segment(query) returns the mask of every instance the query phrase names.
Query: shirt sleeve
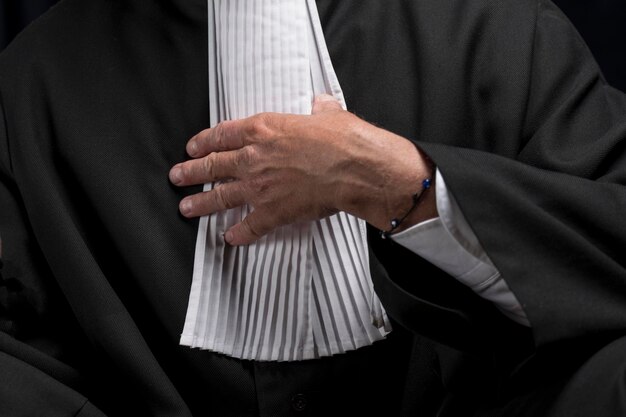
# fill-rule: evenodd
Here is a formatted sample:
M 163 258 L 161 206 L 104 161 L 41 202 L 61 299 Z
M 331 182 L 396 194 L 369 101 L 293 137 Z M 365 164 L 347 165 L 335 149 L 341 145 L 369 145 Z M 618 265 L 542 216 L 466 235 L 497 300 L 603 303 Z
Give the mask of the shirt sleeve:
M 480 296 L 494 303 L 497 308 L 508 317 L 516 322 L 527 326 L 531 326 L 521 305 L 483 249 L 480 243 L 470 227 L 453 196 L 448 190 L 441 174 L 437 169 L 436 174 L 436 200 L 439 217 L 425 221 L 391 236 L 394 241 L 419 255 L 469 287 Z

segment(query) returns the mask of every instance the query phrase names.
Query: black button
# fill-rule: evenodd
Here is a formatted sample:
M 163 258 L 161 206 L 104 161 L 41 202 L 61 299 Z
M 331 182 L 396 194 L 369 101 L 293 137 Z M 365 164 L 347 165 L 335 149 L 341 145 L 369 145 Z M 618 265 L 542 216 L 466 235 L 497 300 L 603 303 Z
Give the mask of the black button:
M 305 410 L 307 406 L 307 399 L 305 395 L 303 394 L 297 394 L 293 396 L 291 400 L 293 409 L 300 412 Z

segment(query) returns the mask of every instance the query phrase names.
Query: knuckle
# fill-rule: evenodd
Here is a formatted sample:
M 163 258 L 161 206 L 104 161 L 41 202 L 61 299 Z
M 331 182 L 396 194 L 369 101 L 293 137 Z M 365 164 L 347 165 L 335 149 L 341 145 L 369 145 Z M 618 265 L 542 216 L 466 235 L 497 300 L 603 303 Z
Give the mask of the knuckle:
M 216 159 L 217 155 L 216 153 L 212 153 L 203 158 L 202 163 L 202 170 L 206 177 L 213 179 L 217 178 L 216 175 Z
M 239 167 L 249 167 L 254 166 L 254 163 L 257 159 L 257 153 L 256 149 L 252 146 L 248 146 L 241 149 L 237 152 L 236 152 L 232 162 Z
M 214 202 L 217 207 L 227 209 L 234 208 L 223 186 L 219 186 L 214 189 Z
M 272 117 L 271 113 L 260 113 L 251 117 L 249 128 L 249 133 L 255 137 L 260 138 L 264 138 L 268 136 L 270 131 L 269 127 L 271 118 Z
M 225 149 L 226 145 L 227 145 L 226 140 L 227 131 L 228 127 L 228 121 L 222 121 L 217 125 L 215 129 L 214 142 L 214 146 L 218 149 Z
M 271 187 L 271 183 L 267 177 L 262 177 L 262 176 L 254 179 L 250 181 L 249 186 L 251 189 L 253 194 L 257 195 L 257 196 L 261 197 L 266 194 Z

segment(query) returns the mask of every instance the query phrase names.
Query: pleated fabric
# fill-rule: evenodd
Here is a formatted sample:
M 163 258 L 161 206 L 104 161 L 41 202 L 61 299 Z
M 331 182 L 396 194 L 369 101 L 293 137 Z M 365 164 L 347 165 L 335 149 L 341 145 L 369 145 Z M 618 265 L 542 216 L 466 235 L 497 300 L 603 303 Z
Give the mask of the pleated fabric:
M 186 318 L 180 344 L 205 349 L 242 359 L 265 361 L 295 361 L 328 356 L 356 349 L 384 338 L 391 330 L 386 314 L 374 292 L 370 277 L 365 223 L 343 212 L 320 221 L 281 227 L 250 246 L 232 247 L 224 243 L 223 234 L 228 228 L 240 221 L 252 210 L 245 206 L 201 218 L 197 238 L 193 277 Z M 332 94 L 345 106 L 345 102 L 327 50 L 314 0 L 208 0 L 210 118 L 212 126 L 224 120 L 238 119 L 265 111 L 304 114 L 310 114 L 314 95 L 325 93 Z M 205 184 L 206 191 L 214 185 Z

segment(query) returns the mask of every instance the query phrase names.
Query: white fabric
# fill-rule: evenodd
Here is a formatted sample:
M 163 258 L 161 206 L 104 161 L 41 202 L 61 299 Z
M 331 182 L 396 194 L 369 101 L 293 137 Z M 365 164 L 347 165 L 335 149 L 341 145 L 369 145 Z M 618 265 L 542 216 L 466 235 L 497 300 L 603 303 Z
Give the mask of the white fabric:
M 288 361 L 316 358 L 352 350 L 384 338 L 391 329 L 387 317 L 374 292 L 370 277 L 365 225 L 363 221 L 343 213 L 316 222 L 283 227 L 249 246 L 232 247 L 224 243 L 223 234 L 228 228 L 241 220 L 252 209 L 244 207 L 204 217 L 200 220 L 188 310 L 180 342 L 184 345 L 211 350 L 242 359 Z M 213 126 L 222 120 L 237 119 L 265 111 L 310 114 L 313 96 L 323 93 L 332 94 L 344 104 L 342 93 L 327 51 L 315 3 L 311 0 L 208 0 L 210 121 Z M 207 183 L 205 191 L 213 186 Z
M 399 233 L 392 235 L 392 239 L 422 257 L 468 286 L 480 296 L 494 303 L 506 316 L 523 325 L 531 326 L 521 305 L 483 249 L 460 209 L 452 194 L 448 192 L 444 179 L 439 170 L 436 170 L 436 195 L 439 217 L 416 225 Z

